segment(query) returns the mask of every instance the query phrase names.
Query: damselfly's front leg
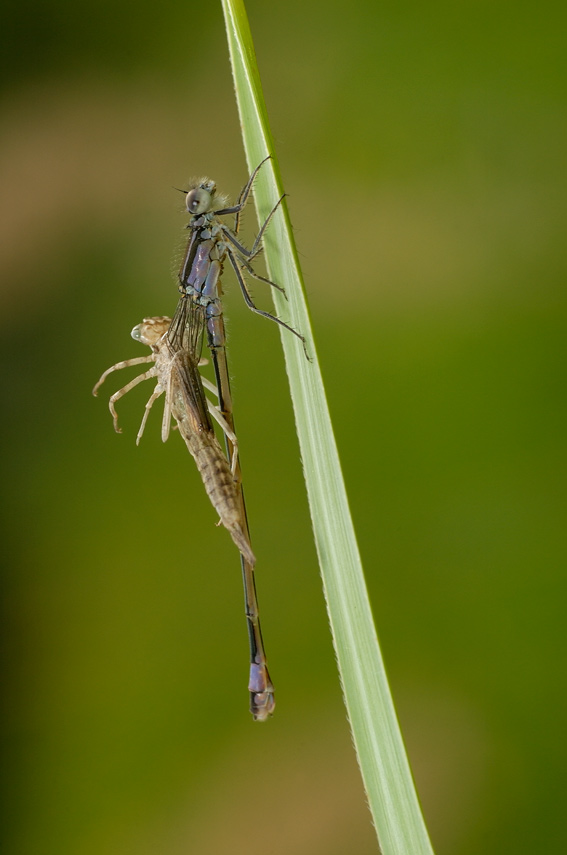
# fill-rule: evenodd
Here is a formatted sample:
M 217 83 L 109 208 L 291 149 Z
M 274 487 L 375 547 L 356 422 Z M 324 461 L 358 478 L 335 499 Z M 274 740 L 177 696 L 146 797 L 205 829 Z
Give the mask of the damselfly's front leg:
M 262 160 L 252 173 L 246 184 L 243 188 L 240 194 L 236 205 L 214 212 L 219 216 L 235 213 L 235 219 L 233 231 L 238 235 L 240 220 L 240 215 L 246 204 L 253 185 L 254 180 L 261 168 L 271 157 L 271 154 Z

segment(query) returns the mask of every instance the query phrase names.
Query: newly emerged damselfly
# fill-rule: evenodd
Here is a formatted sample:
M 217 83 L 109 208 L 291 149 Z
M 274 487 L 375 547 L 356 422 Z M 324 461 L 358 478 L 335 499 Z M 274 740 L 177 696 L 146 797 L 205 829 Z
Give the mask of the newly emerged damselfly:
M 275 322 L 296 336 L 302 343 L 305 354 L 309 360 L 304 337 L 281 319 L 258 308 L 252 300 L 245 281 L 245 273 L 285 293 L 282 287 L 255 272 L 251 263 L 261 251 L 263 236 L 284 196 L 280 198 L 262 225 L 251 249 L 247 249 L 238 239 L 241 214 L 248 200 L 256 176 L 268 157 L 258 165 L 243 188 L 234 206 L 227 206 L 226 198 L 217 194 L 215 182 L 204 177 L 186 192 L 186 208 L 191 217 L 187 227 L 190 233 L 178 278 L 181 295 L 168 335 L 171 347 L 177 352 L 189 351 L 196 357 L 201 354 L 203 330 L 211 356 L 218 390 L 218 408 L 230 429 L 225 431 L 227 458 L 231 459 L 238 487 L 242 522 L 250 539 L 237 448 L 234 441 L 234 417 L 226 348 L 226 337 L 223 312 L 221 275 L 227 258 L 233 269 L 246 303 L 252 311 Z M 241 554 L 246 611 L 248 622 L 251 663 L 250 678 L 251 710 L 255 718 L 259 718 L 257 697 L 270 698 L 272 712 L 275 703 L 268 673 L 260 625 L 257 618 L 258 612 L 253 565 Z M 234 225 L 231 229 L 221 218 L 228 215 L 234 215 Z
M 256 168 L 243 188 L 235 205 L 227 206 L 226 198 L 218 194 L 215 182 L 207 178 L 202 179 L 186 192 L 186 208 L 191 217 L 187 225 L 190 235 L 179 274 L 179 290 L 187 299 L 184 303 L 187 318 L 178 309 L 170 333 L 170 339 L 179 341 L 185 333 L 187 324 L 192 324 L 196 312 L 201 311 L 215 373 L 219 395 L 219 409 L 230 424 L 232 424 L 232 408 L 229 377 L 226 359 L 226 336 L 223 318 L 221 277 L 225 261 L 228 260 L 235 274 L 247 306 L 254 312 L 275 322 L 297 337 L 302 343 L 306 358 L 309 359 L 304 337 L 281 319 L 257 307 L 250 294 L 245 279 L 245 273 L 285 293 L 284 289 L 269 279 L 256 273 L 251 263 L 261 253 L 263 236 L 284 197 L 280 197 L 258 232 L 251 249 L 247 249 L 238 239 L 241 215 L 250 195 L 255 178 L 262 167 L 271 157 L 267 156 Z M 234 215 L 234 224 L 231 229 L 221 218 L 228 215 Z

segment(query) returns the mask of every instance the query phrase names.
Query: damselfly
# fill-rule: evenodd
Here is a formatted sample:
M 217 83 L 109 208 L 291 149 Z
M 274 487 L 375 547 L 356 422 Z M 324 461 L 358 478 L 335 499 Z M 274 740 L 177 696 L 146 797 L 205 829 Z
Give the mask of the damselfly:
M 250 250 L 244 247 L 237 238 L 241 214 L 249 197 L 255 178 L 267 157 L 253 172 L 240 194 L 236 205 L 228 207 L 225 198 L 217 194 L 215 183 L 209 179 L 202 179 L 186 193 L 186 209 L 192 216 L 187 226 L 190 235 L 179 276 L 180 300 L 168 334 L 170 345 L 175 352 L 189 351 L 196 358 L 201 353 L 203 332 L 205 330 L 216 379 L 218 394 L 218 408 L 230 429 L 225 431 L 227 450 L 237 480 L 242 522 L 250 540 L 237 447 L 234 441 L 234 423 L 230 379 L 226 353 L 226 338 L 223 315 L 221 275 L 227 257 L 235 273 L 247 306 L 253 311 L 277 323 L 300 339 L 308 359 L 304 337 L 282 320 L 256 307 L 249 293 L 244 276 L 245 272 L 285 293 L 280 286 L 255 272 L 250 262 L 261 252 L 263 235 L 284 196 L 280 198 L 263 224 Z M 253 565 L 241 555 L 246 611 L 248 622 L 251 663 L 249 688 L 251 695 L 251 710 L 255 718 L 264 718 L 274 709 L 273 689 L 267 669 L 258 611 Z M 236 217 L 232 230 L 220 218 L 232 214 Z M 265 705 L 265 709 L 258 708 L 258 697 Z
M 120 432 L 115 405 L 119 399 L 143 380 L 157 378 L 157 384 L 146 406 L 137 441 L 141 439 L 151 407 L 160 395 L 166 393 L 162 428 L 162 440 L 167 440 L 173 416 L 202 477 L 207 493 L 223 524 L 228 530 L 240 551 L 247 578 L 246 610 L 251 640 L 251 668 L 249 686 L 252 714 L 256 720 L 266 720 L 272 713 L 275 706 L 273 687 L 269 676 L 262 640 L 254 581 L 255 557 L 251 549 L 240 484 L 235 480 L 238 457 L 236 436 L 216 406 L 206 398 L 203 386 L 216 393 L 216 388 L 200 375 L 194 346 L 188 346 L 188 336 L 184 338 L 183 347 L 172 348 L 167 334 L 171 321 L 168 317 L 148 318 L 132 329 L 132 337 L 151 347 L 153 353 L 144 357 L 138 357 L 118 363 L 105 371 L 92 391 L 95 395 L 108 375 L 123 368 L 153 362 L 153 367 L 137 377 L 110 397 L 109 406 L 116 430 Z M 215 435 L 210 418 L 211 414 L 219 422 L 233 449 L 232 465 L 228 462 Z
M 262 225 L 250 250 L 244 247 L 238 238 L 241 214 L 248 200 L 256 175 L 270 157 L 266 157 L 255 169 L 241 192 L 235 205 L 227 207 L 226 198 L 217 194 L 216 183 L 205 177 L 186 193 L 186 209 L 192 216 L 187 226 L 190 236 L 179 274 L 179 290 L 188 299 L 185 303 L 186 317 L 178 310 L 169 334 L 172 342 L 179 342 L 186 332 L 187 324 L 193 323 L 196 312 L 200 311 L 207 335 L 207 344 L 211 353 L 219 395 L 219 409 L 232 427 L 232 406 L 225 348 L 226 340 L 223 317 L 221 276 L 226 258 L 232 266 L 247 306 L 254 312 L 275 322 L 293 334 L 302 342 L 305 354 L 309 360 L 304 337 L 281 319 L 257 307 L 251 297 L 245 281 L 246 273 L 286 294 L 282 287 L 255 272 L 250 262 L 261 252 L 263 236 L 284 196 L 280 198 Z M 219 218 L 233 214 L 235 218 L 232 229 Z M 191 313 L 186 313 L 191 303 Z

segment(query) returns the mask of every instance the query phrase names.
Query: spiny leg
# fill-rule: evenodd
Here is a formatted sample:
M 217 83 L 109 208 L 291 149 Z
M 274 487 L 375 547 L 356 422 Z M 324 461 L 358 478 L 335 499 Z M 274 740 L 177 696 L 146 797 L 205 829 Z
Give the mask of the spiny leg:
M 238 462 L 238 441 L 236 435 L 218 408 L 211 402 L 207 400 L 207 404 L 209 412 L 217 422 L 232 445 L 232 451 L 230 463 L 232 476 L 236 479 L 236 474 Z
M 227 252 L 229 259 L 237 277 L 245 302 L 249 309 L 254 312 L 275 322 L 292 333 L 302 342 L 305 355 L 309 362 L 311 361 L 307 351 L 305 338 L 298 332 L 282 320 L 271 314 L 258 308 L 254 303 L 247 289 L 237 258 L 231 250 L 227 247 Z
M 267 161 L 271 159 L 271 155 L 267 155 L 258 165 L 253 171 L 248 180 L 248 181 L 244 186 L 239 194 L 238 203 L 239 206 L 245 205 L 250 192 L 254 181 L 261 168 Z
M 162 442 L 166 442 L 169 436 L 171 424 L 171 403 L 173 399 L 173 363 L 178 354 L 176 354 L 171 364 L 168 376 L 166 393 L 162 423 L 162 429 L 161 434 Z
M 219 393 L 216 384 L 213 383 L 206 378 L 201 375 L 201 379 L 204 387 L 209 391 L 213 393 L 218 399 Z M 198 364 L 201 365 L 201 363 Z
M 207 405 L 209 412 L 223 430 L 225 437 L 229 439 L 232 446 L 231 461 L 230 459 L 231 468 L 231 472 L 236 481 L 236 473 L 238 462 L 238 441 L 234 431 L 218 407 L 207 399 Z M 217 386 L 206 378 L 201 375 L 201 380 L 204 387 L 218 398 L 219 395 Z M 207 364 L 208 360 L 199 361 L 199 366 L 202 364 Z
M 252 260 L 259 252 L 261 248 L 261 243 L 263 236 L 275 213 L 281 204 L 286 194 L 284 193 L 278 200 L 262 225 L 260 229 L 248 256 L 249 260 Z
M 139 375 L 111 396 L 109 400 L 109 408 L 113 418 L 114 429 L 117 433 L 121 433 L 123 431 L 118 426 L 118 416 L 114 404 L 141 382 L 156 376 L 157 372 L 155 367 L 140 375 Z
M 251 260 L 258 255 L 261 250 L 261 242 L 264 234 L 274 215 L 286 195 L 284 193 L 274 206 L 261 227 L 254 241 L 252 248 L 248 249 L 241 244 L 236 238 L 233 230 L 231 230 L 225 225 L 222 226 L 223 233 L 227 238 L 242 255 L 249 260 Z
M 153 353 L 146 356 L 137 357 L 122 361 L 112 366 L 103 373 L 98 381 L 95 385 L 92 391 L 94 396 L 97 396 L 100 387 L 108 376 L 115 371 L 136 365 L 152 362 L 154 359 Z
M 262 160 L 252 173 L 247 183 L 243 188 L 240 193 L 237 205 L 240 209 L 235 212 L 235 217 L 234 230 L 237 235 L 240 223 L 240 215 L 246 204 L 255 179 L 262 166 L 272 157 L 269 155 Z
M 282 293 L 286 300 L 288 299 L 284 288 L 266 277 L 262 276 L 255 271 L 249 262 L 244 259 L 240 259 L 240 263 L 252 277 L 267 284 L 275 288 Z
M 252 173 L 246 184 L 241 191 L 236 205 L 214 212 L 216 215 L 220 216 L 235 213 L 234 233 L 237 234 L 239 229 L 240 219 L 240 215 L 246 204 L 255 178 L 263 165 L 267 160 L 271 159 L 271 155 L 269 155 L 261 161 L 261 162 Z
M 149 413 L 153 405 L 163 392 L 163 388 L 159 381 L 145 406 L 145 409 L 143 417 L 136 439 L 136 445 L 139 445 L 144 432 Z

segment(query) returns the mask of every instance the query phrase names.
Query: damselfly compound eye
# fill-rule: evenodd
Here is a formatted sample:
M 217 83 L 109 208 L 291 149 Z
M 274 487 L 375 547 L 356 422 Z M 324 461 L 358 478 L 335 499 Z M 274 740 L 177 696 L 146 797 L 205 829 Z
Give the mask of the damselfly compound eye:
M 167 331 L 171 323 L 171 318 L 164 316 L 144 319 L 143 323 L 136 325 L 131 332 L 131 336 L 134 340 L 138 341 L 147 346 L 154 346 Z
M 206 189 L 200 188 L 192 189 L 187 195 L 186 200 L 186 207 L 188 212 L 194 215 L 199 215 L 204 213 L 209 209 L 211 202 L 211 194 Z

